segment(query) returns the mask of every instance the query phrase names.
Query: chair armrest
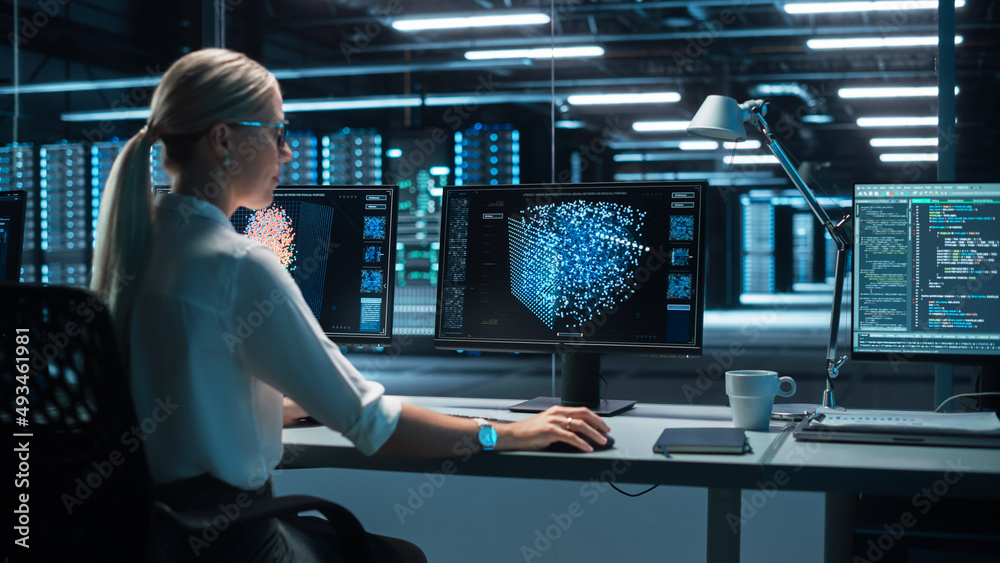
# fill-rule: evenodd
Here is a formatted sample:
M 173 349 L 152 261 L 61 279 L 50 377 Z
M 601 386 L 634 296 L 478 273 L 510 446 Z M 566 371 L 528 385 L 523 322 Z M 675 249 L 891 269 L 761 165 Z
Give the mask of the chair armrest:
M 333 502 L 321 498 L 305 495 L 288 495 L 265 500 L 256 500 L 240 510 L 239 514 L 229 522 L 234 527 L 274 517 L 296 514 L 306 511 L 315 510 L 321 513 L 330 523 L 336 532 L 348 561 L 375 561 L 363 526 L 349 510 Z M 153 503 L 153 512 L 162 514 L 171 524 L 190 532 L 200 532 L 211 524 L 219 515 L 218 509 L 196 510 L 178 512 L 159 500 Z

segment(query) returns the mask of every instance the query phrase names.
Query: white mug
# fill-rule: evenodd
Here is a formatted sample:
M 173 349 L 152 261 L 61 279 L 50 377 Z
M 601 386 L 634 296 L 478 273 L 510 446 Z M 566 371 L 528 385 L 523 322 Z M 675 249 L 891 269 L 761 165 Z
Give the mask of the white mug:
M 768 430 L 775 395 L 786 397 L 792 396 L 796 390 L 796 383 L 791 377 L 785 376 L 779 377 L 777 372 L 764 370 L 739 370 L 726 372 L 726 392 L 729 397 L 735 426 L 749 430 L 764 431 Z M 782 390 L 781 385 L 785 381 L 791 386 L 787 391 Z

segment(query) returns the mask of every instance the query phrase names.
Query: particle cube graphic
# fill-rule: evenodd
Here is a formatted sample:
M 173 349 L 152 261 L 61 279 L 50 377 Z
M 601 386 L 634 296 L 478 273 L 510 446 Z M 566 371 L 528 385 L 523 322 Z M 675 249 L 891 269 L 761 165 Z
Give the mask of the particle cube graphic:
M 649 249 L 638 242 L 641 235 L 645 213 L 618 203 L 577 201 L 533 207 L 507 219 L 511 258 L 511 293 L 551 329 L 557 323 L 568 328 L 579 328 L 596 315 L 628 299 L 633 291 L 630 287 L 634 269 L 639 265 L 641 256 Z

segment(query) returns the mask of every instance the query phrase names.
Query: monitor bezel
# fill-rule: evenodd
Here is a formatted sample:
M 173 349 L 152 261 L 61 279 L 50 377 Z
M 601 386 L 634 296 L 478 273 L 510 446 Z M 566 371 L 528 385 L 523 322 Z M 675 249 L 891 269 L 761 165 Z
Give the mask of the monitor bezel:
M 699 357 L 703 354 L 704 340 L 705 277 L 707 254 L 705 235 L 706 231 L 708 181 L 651 181 L 647 182 L 575 183 L 571 184 L 548 183 L 444 186 L 442 196 L 442 232 L 439 255 L 442 270 L 447 251 L 447 239 L 445 235 L 449 210 L 448 201 L 451 194 L 459 191 L 509 189 L 550 190 L 554 192 L 594 189 L 635 189 L 695 187 L 700 189 L 702 194 L 696 239 L 701 241 L 698 258 L 695 306 L 695 343 L 682 345 L 655 343 L 647 344 L 634 342 L 617 344 L 605 343 L 573 342 L 562 340 L 487 340 L 441 337 L 444 292 L 447 286 L 444 276 L 440 276 L 436 293 L 435 327 L 433 340 L 436 348 L 444 350 L 533 353 L 554 353 L 635 354 L 662 357 Z
M 892 351 L 881 352 L 855 351 L 855 317 L 857 309 L 856 291 L 858 261 L 852 256 L 851 278 L 852 282 L 850 325 L 848 348 L 849 357 L 853 361 L 886 362 L 897 364 L 912 362 L 927 364 L 946 364 L 975 366 L 990 365 L 1000 360 L 1000 354 L 985 354 L 981 352 L 973 354 L 965 354 Z M 907 183 L 895 182 L 855 182 L 852 193 L 852 206 L 853 226 L 852 239 L 854 243 L 852 255 L 857 248 L 856 236 L 858 225 L 857 207 L 858 203 L 857 193 L 860 186 L 872 187 L 876 186 L 888 188 L 920 185 L 924 187 L 944 187 L 982 185 L 995 185 L 1000 187 L 1000 183 L 976 182 L 911 182 Z
M 399 188 L 396 184 L 376 185 L 341 185 L 319 184 L 296 185 L 282 184 L 274 188 L 275 196 L 285 192 L 312 190 L 345 191 L 362 191 L 376 189 L 392 191 L 393 203 L 389 213 L 390 223 L 387 227 L 388 246 L 387 257 L 388 270 L 384 330 L 379 333 L 341 333 L 324 331 L 325 336 L 338 345 L 357 347 L 371 347 L 378 348 L 390 346 L 392 342 L 392 327 L 394 303 L 394 293 L 396 282 L 396 250 L 399 196 Z M 166 193 L 170 191 L 170 186 L 154 186 L 154 194 Z
M 16 220 L 20 231 L 14 245 L 9 245 L 8 250 L 8 257 L 9 261 L 13 257 L 13 267 L 8 264 L 7 269 L 14 271 L 14 277 L 9 279 L 6 271 L 0 272 L 0 281 L 15 282 L 19 282 L 24 258 L 24 243 L 28 236 L 26 222 L 26 215 L 28 192 L 22 189 L 0 190 L 0 197 L 15 195 L 15 202 L 12 206 L 16 205 L 17 208 L 13 212 L 17 214 Z

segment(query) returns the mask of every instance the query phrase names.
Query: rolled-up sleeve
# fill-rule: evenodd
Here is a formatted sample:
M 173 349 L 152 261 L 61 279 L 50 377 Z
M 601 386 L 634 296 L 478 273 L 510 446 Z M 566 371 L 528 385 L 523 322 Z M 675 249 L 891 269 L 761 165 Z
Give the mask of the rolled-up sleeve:
M 365 455 L 372 455 L 386 442 L 395 429 L 401 410 L 400 401 L 384 395 L 384 386 L 366 379 L 325 335 L 294 282 L 270 250 L 263 246 L 252 246 L 238 259 L 232 296 L 232 334 L 224 338 L 247 372 L 293 399 L 321 423 L 344 434 Z

